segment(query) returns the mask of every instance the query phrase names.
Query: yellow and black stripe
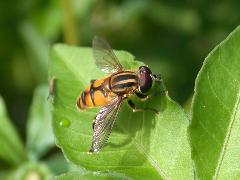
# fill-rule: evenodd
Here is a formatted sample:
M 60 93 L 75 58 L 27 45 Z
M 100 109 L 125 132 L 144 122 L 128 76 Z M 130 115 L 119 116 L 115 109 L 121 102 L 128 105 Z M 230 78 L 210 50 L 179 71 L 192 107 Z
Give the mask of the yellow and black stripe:
M 91 84 L 90 86 L 85 89 L 86 90 L 82 92 L 77 101 L 77 107 L 81 109 L 85 109 L 91 107 L 99 106 L 103 106 L 109 103 L 112 99 L 112 94 L 110 97 L 110 93 L 106 92 L 106 90 L 104 90 L 103 84 L 106 79 L 107 81 L 107 77 L 103 79 L 97 80 L 92 83 Z
M 80 109 L 85 109 L 91 107 L 100 106 L 104 106 L 110 103 L 116 96 L 121 95 L 132 93 L 138 88 L 138 78 L 137 74 L 131 71 L 122 71 L 105 78 L 98 80 L 95 81 L 82 92 L 77 101 L 77 107 Z
M 131 71 L 123 71 L 125 72 L 120 72 L 111 76 L 111 80 L 110 83 L 112 92 L 117 94 L 121 94 L 128 93 L 130 91 L 134 91 L 138 86 L 138 78 L 137 74 Z

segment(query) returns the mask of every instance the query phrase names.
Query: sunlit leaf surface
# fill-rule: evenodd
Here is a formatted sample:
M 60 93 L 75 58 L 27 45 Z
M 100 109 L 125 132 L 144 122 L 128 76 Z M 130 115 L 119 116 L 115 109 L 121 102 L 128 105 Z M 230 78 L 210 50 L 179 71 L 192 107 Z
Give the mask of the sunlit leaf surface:
M 196 81 L 195 93 L 193 101 L 192 116 L 192 122 L 190 128 L 190 132 L 192 148 L 192 154 L 195 164 L 197 176 L 201 179 L 240 179 L 240 97 L 240 28 L 238 27 L 234 32 L 229 35 L 227 39 L 213 50 L 206 59 Z
M 119 173 L 125 176 L 134 178 L 163 179 L 193 179 L 192 162 L 190 156 L 190 147 L 188 143 L 187 132 L 188 121 L 187 117 L 181 108 L 166 95 L 161 95 L 150 98 L 145 104 L 134 98 L 138 106 L 153 107 L 159 110 L 160 114 L 156 115 L 151 112 L 137 113 L 133 113 L 124 102 L 117 121 L 109 140 L 107 144 L 99 154 L 88 154 L 92 139 L 92 121 L 99 109 L 91 109 L 81 112 L 77 110 L 75 106 L 76 100 L 80 93 L 89 83 L 91 79 L 97 79 L 106 75 L 95 67 L 91 48 L 80 48 L 63 45 L 55 45 L 51 50 L 49 66 L 50 71 L 49 78 L 55 77 L 53 121 L 53 127 L 57 145 L 62 149 L 66 157 L 73 163 L 94 171 L 109 171 Z M 116 51 L 117 55 L 123 65 L 127 69 L 137 69 L 142 63 L 135 61 L 133 56 L 126 52 L 122 51 Z

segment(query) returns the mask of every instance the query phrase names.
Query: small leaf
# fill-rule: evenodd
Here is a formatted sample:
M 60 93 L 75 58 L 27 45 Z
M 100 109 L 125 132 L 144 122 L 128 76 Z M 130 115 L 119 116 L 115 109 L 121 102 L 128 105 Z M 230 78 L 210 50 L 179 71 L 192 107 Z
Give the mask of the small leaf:
M 9 120 L 9 118 L 8 118 L 3 100 L 0 95 L 0 140 L 1 144 L 0 151 L 0 159 L 4 160 L 5 161 L 14 166 L 16 166 L 27 160 L 27 157 L 22 143 L 15 129 Z
M 51 51 L 50 72 L 50 77 L 56 77 L 53 117 L 53 126 L 54 132 L 58 146 L 61 147 L 65 155 L 70 161 L 87 169 L 95 171 L 112 171 L 124 174 L 133 178 L 143 178 L 186 179 L 192 179 L 192 164 L 187 136 L 187 127 L 189 122 L 186 115 L 180 107 L 167 96 L 158 96 L 149 99 L 146 104 L 137 101 L 139 106 L 151 107 L 160 110 L 160 115 L 156 116 L 153 112 L 133 113 L 124 102 L 112 133 L 107 144 L 99 154 L 88 154 L 92 139 L 92 121 L 99 109 L 90 109 L 80 112 L 75 107 L 76 100 L 79 95 L 89 84 L 91 79 L 97 79 L 106 76 L 95 66 L 91 48 L 79 48 L 62 45 L 55 45 Z M 126 52 L 122 51 L 115 51 L 118 57 L 123 66 L 127 69 L 137 69 L 142 63 L 135 61 L 133 56 Z M 64 127 L 63 124 L 69 124 Z
M 49 149 L 55 145 L 53 131 L 52 133 L 51 120 L 51 108 L 50 104 L 47 100 L 48 94 L 48 87 L 44 85 L 42 85 L 37 88 L 34 93 L 33 101 L 31 107 L 29 116 L 27 124 L 27 148 L 30 154 L 31 158 L 37 159 L 46 153 Z
M 240 26 L 235 31 L 228 36 L 223 42 L 212 51 L 206 59 L 202 68 L 197 78 L 192 110 L 192 121 L 189 129 L 190 133 L 192 148 L 192 156 L 195 163 L 196 175 L 201 179 L 239 179 L 240 175 L 240 93 Z
M 30 162 L 28 162 L 24 164 L 21 164 L 21 166 L 15 170 L 10 174 L 6 178 L 6 180 L 45 180 L 52 176 L 52 175 L 45 163 Z

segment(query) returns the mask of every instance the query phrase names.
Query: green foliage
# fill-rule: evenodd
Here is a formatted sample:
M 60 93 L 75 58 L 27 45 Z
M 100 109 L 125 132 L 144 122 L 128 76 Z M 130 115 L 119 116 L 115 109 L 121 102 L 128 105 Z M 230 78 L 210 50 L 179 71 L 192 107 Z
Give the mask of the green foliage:
M 48 92 L 48 87 L 46 86 L 39 86 L 35 91 L 35 95 L 33 99 L 33 102 L 31 107 L 27 125 L 27 148 L 32 159 L 33 158 L 39 158 L 49 150 L 55 144 L 51 126 L 51 107 L 48 101 L 47 102 Z
M 26 147 L 24 147 L 18 135 L 13 126 L 9 120 L 7 116 L 5 107 L 2 99 L 0 96 L 0 140 L 1 144 L 0 153 L 0 169 L 3 169 L 5 171 L 0 172 L 0 178 L 10 180 L 14 179 L 18 180 L 26 179 L 30 179 L 33 177 L 37 177 L 41 179 L 46 179 L 53 175 L 57 175 L 68 171 L 69 166 L 61 153 L 56 154 L 50 158 L 42 158 L 48 151 L 49 153 L 50 148 L 54 146 L 54 139 L 50 124 L 51 122 L 51 112 L 50 114 L 51 106 L 47 100 L 48 94 L 48 87 L 44 85 L 40 85 L 35 91 L 27 125 Z
M 229 37 L 213 50 L 206 59 L 196 81 L 195 94 L 193 99 L 192 116 L 192 120 L 190 128 L 190 135 L 192 147 L 192 156 L 195 163 L 196 172 L 197 176 L 201 179 L 239 179 L 240 175 L 239 173 L 240 165 L 239 161 L 240 155 L 240 143 L 239 139 L 240 129 L 240 53 L 240 27 L 238 27 Z
M 43 163 L 37 162 L 39 163 L 33 162 L 29 162 L 25 164 L 21 164 L 21 167 L 17 169 L 13 172 L 4 178 L 7 180 L 22 180 L 35 179 L 44 180 L 48 179 L 51 175 L 51 172 L 50 172 L 48 167 Z
M 81 179 L 94 180 L 98 179 L 99 180 L 128 180 L 129 178 L 120 174 L 114 173 L 102 173 L 92 172 L 88 171 L 90 172 L 84 172 L 82 173 L 78 172 L 74 172 L 63 174 L 62 175 L 51 178 L 51 180 L 77 180 Z
M 37 31 L 35 27 L 29 22 L 24 22 L 21 27 L 21 32 L 22 38 L 24 41 L 25 46 L 27 55 L 29 56 L 30 63 L 32 71 L 33 74 L 37 81 L 40 83 L 46 82 L 47 78 L 47 56 L 48 52 L 47 43 Z
M 62 45 L 55 45 L 51 52 L 50 63 L 50 79 L 55 76 L 55 88 L 53 118 L 53 127 L 56 138 L 56 142 L 62 149 L 66 157 L 72 162 L 94 171 L 112 171 L 124 174 L 129 177 L 138 178 L 189 179 L 193 178 L 192 162 L 190 156 L 190 147 L 188 143 L 187 134 L 188 121 L 187 117 L 181 108 L 166 95 L 158 96 L 150 99 L 144 106 L 157 108 L 161 113 L 157 116 L 151 112 L 138 113 L 134 113 L 124 104 L 121 110 L 114 130 L 110 136 L 109 144 L 98 154 L 88 154 L 92 139 L 92 120 L 99 109 L 92 109 L 82 112 L 77 111 L 75 106 L 76 100 L 80 93 L 89 83 L 91 79 L 98 79 L 104 75 L 95 65 L 90 48 L 79 48 Z M 123 51 L 116 51 L 118 58 L 126 69 L 137 69 L 142 63 L 135 61 L 132 55 Z M 142 102 L 137 104 L 141 106 Z
M 83 157 L 91 144 L 91 119 L 97 114 L 97 108 L 83 112 L 75 112 L 74 106 L 76 97 L 91 79 L 105 76 L 91 64 L 90 69 L 81 61 L 92 61 L 89 49 L 85 49 L 83 54 L 73 57 L 72 51 L 80 51 L 74 48 L 66 47 L 68 54 L 52 53 L 56 60 L 58 57 L 78 58 L 79 67 L 72 67 L 76 64 L 68 64 L 74 71 L 74 80 L 69 68 L 59 69 L 64 75 L 64 82 L 60 79 L 59 86 L 57 79 L 55 106 L 63 109 L 54 110 L 55 116 L 66 117 L 62 112 L 70 112 L 71 119 L 63 118 L 55 131 L 70 135 L 61 128 L 70 129 L 74 127 L 74 136 L 69 136 L 72 142 L 76 140 L 79 144 L 73 144 L 81 148 L 74 150 L 70 149 L 73 145 L 61 140 L 61 135 L 56 135 L 58 143 L 64 150 L 71 163 L 66 163 L 65 159 L 58 149 L 53 147 L 53 137 L 49 124 L 51 108 L 47 102 L 47 87 L 38 87 L 32 98 L 35 87 L 47 82 L 48 60 L 48 47 L 57 42 L 67 43 L 66 37 L 75 37 L 74 42 L 78 42 L 78 46 L 89 46 L 93 36 L 97 34 L 103 36 L 110 41 L 113 47 L 128 50 L 149 65 L 153 71 L 161 73 L 167 86 L 170 96 L 184 106 L 186 113 L 190 110 L 193 92 L 194 80 L 202 64 L 203 59 L 213 47 L 225 38 L 239 22 L 240 16 L 239 9 L 240 1 L 222 1 L 217 3 L 208 1 L 197 1 L 193 3 L 186 1 L 169 1 L 147 0 L 135 1 L 123 0 L 119 1 L 73 0 L 28 0 L 0 1 L 0 75 L 1 79 L 0 92 L 6 103 L 8 114 L 0 97 L 0 179 L 15 179 L 20 175 L 28 174 L 32 175 L 41 174 L 47 177 L 73 171 L 63 175 L 59 178 L 94 179 L 100 176 L 104 179 L 122 177 L 124 172 L 120 172 L 120 165 L 135 162 L 132 157 L 136 157 L 137 166 L 146 167 L 149 161 L 140 151 L 136 150 L 136 146 L 133 142 L 140 143 L 144 140 L 143 149 L 161 164 L 165 172 L 186 174 L 193 168 L 188 159 L 190 153 L 185 136 L 181 136 L 179 126 L 185 132 L 187 124 L 186 116 L 178 106 L 166 96 L 160 96 L 145 103 L 136 101 L 138 106 L 156 106 L 162 113 L 157 118 L 150 113 L 132 113 L 124 104 L 109 143 L 99 155 Z M 192 114 L 192 122 L 189 129 L 195 173 L 196 179 L 239 179 L 239 119 L 239 108 L 237 104 L 239 91 L 239 52 L 239 34 L 237 30 L 209 55 L 198 77 L 196 84 Z M 96 162 L 114 161 L 116 157 L 112 158 L 109 151 L 116 150 L 119 156 L 116 160 L 117 167 L 101 167 Z M 137 67 L 139 62 L 133 62 L 129 54 L 122 52 L 117 55 L 130 58 L 123 61 L 126 67 Z M 168 159 L 175 153 L 179 152 L 178 143 L 184 151 L 176 165 Z M 161 140 L 158 147 L 161 157 L 157 157 L 152 149 L 156 138 Z M 121 159 L 125 161 L 118 162 L 122 156 L 118 151 L 123 153 L 132 147 L 131 152 L 139 152 Z M 111 172 L 90 172 L 78 165 L 84 165 L 87 169 L 104 171 L 107 169 Z M 126 177 L 135 177 L 136 171 L 127 171 Z M 139 176 L 147 172 L 156 170 L 150 164 L 148 169 L 143 171 Z M 181 162 L 181 168 L 167 169 L 176 167 L 185 157 L 187 166 Z M 69 61 L 64 58 L 64 62 L 58 62 L 56 67 L 63 66 Z M 143 118 L 149 120 L 143 123 L 140 129 Z M 179 179 L 178 174 L 170 175 Z M 32 107 L 28 109 L 33 98 Z M 75 163 L 79 167 L 73 166 L 71 162 Z M 172 148 L 174 141 L 177 145 Z M 81 134 L 83 128 L 85 134 Z M 21 141 L 21 137 L 27 137 Z M 106 152 L 106 156 L 100 154 Z M 82 139 L 86 135 L 81 142 L 78 137 Z M 29 111 L 28 120 L 26 117 Z
M 13 166 L 15 166 L 19 165 L 27 160 L 27 156 L 22 143 L 19 138 L 17 133 L 11 123 L 8 117 L 7 118 L 7 114 L 4 103 L 1 97 L 0 98 L 0 140 L 1 144 L 0 153 L 0 159 L 4 160 L 4 161 Z
M 153 68 L 154 70 L 163 74 L 169 91 L 174 99 L 182 104 L 191 96 L 194 84 L 194 80 L 206 54 L 231 31 L 239 22 L 240 16 L 239 9 L 240 1 L 222 1 L 218 3 L 204 1 L 200 1 L 193 3 L 186 1 L 171 1 L 147 0 L 135 1 L 123 0 L 119 1 L 73 0 L 68 0 L 69 4 L 72 8 L 72 14 L 75 21 L 75 27 L 71 27 L 77 30 L 77 40 L 81 46 L 89 46 L 92 38 L 96 34 L 101 35 L 110 40 L 114 47 L 128 50 Z M 47 82 L 47 53 L 46 49 L 54 43 L 59 42 L 64 42 L 65 32 L 62 27 L 68 26 L 68 21 L 65 17 L 64 6 L 62 1 L 56 0 L 14 0 L 10 1 L 0 1 L 0 8 L 1 15 L 0 20 L 0 76 L 4 85 L 0 86 L 0 91 L 7 102 L 9 112 L 14 121 L 21 125 L 20 130 L 23 126 L 20 122 L 24 121 L 24 117 L 16 115 L 22 113 L 26 114 L 32 95 L 34 88 L 40 83 Z
M 160 115 L 154 115 L 149 112 L 139 113 L 132 113 L 124 103 L 115 127 L 106 146 L 99 154 L 87 154 L 91 144 L 92 136 L 91 122 L 98 110 L 92 109 L 82 112 L 77 111 L 75 107 L 76 100 L 81 91 L 88 85 L 91 79 L 97 79 L 105 75 L 94 65 L 91 49 L 87 48 L 79 48 L 62 45 L 56 45 L 52 48 L 50 56 L 50 77 L 56 77 L 53 117 L 53 126 L 58 146 L 61 147 L 68 160 L 89 170 L 114 172 L 129 178 L 139 179 L 143 178 L 162 179 L 194 179 L 193 172 L 194 168 L 196 178 L 203 179 L 238 179 L 240 166 L 239 162 L 240 152 L 238 139 L 240 114 L 239 98 L 240 90 L 240 65 L 239 61 L 240 53 L 240 27 L 238 27 L 227 39 L 213 50 L 206 59 L 196 81 L 191 116 L 191 123 L 189 127 L 190 144 L 192 149 L 193 166 L 190 157 L 190 152 L 186 130 L 188 126 L 187 114 L 166 95 L 158 96 L 150 99 L 145 103 L 137 102 L 138 106 L 155 107 L 160 111 Z M 133 60 L 133 56 L 123 51 L 115 51 L 119 59 L 126 69 L 136 69 L 141 63 Z M 96 179 L 90 171 L 90 177 L 85 177 L 86 170 L 83 174 L 71 173 L 56 177 L 56 179 L 66 179 L 79 177 Z

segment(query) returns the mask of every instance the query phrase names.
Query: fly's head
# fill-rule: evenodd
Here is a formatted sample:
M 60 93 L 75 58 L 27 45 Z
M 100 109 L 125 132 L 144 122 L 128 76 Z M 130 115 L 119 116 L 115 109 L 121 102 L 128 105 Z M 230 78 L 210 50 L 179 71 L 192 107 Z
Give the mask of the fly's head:
M 153 80 L 152 77 L 152 73 L 150 69 L 146 66 L 140 66 L 139 69 L 139 90 L 141 93 L 145 93 L 149 91 L 151 89 Z
M 161 82 L 161 78 L 160 75 L 158 75 L 152 74 L 151 70 L 146 66 L 140 66 L 139 69 L 139 91 L 144 94 L 145 93 L 147 93 L 151 88 L 153 84 L 153 81 L 157 81 Z

